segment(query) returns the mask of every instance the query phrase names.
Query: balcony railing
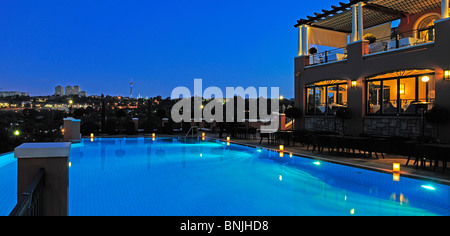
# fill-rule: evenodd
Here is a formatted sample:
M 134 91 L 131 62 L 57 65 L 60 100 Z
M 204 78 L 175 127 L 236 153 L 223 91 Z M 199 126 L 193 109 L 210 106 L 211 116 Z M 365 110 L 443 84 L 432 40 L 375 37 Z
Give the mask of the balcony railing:
M 40 169 L 40 170 L 30 186 L 27 189 L 19 200 L 17 204 L 12 211 L 9 216 L 42 216 L 42 194 L 44 186 L 45 169 Z
M 378 38 L 377 37 L 376 41 L 369 45 L 369 54 L 372 54 L 387 51 L 393 50 L 401 48 L 423 44 L 433 42 L 435 41 L 435 30 L 433 26 L 428 28 L 422 29 L 404 32 L 397 33 L 393 33 L 390 37 Z
M 338 48 L 321 52 L 315 53 L 310 55 L 309 60 L 309 65 L 314 65 L 321 64 L 338 61 L 347 59 L 347 47 L 342 47 L 344 48 Z

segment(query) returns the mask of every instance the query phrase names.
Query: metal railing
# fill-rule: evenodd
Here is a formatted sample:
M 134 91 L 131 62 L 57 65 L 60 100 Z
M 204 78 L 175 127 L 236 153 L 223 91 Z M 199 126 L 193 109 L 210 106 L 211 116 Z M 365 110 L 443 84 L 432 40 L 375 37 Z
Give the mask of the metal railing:
M 344 48 L 337 48 L 330 50 L 329 50 L 322 52 L 318 52 L 310 55 L 309 58 L 309 65 L 314 65 L 327 63 L 337 61 L 343 60 L 347 59 L 347 47 L 342 47 Z
M 23 194 L 9 216 L 42 216 L 42 196 L 44 185 L 45 169 L 41 168 L 35 178 L 31 184 Z
M 401 48 L 423 44 L 433 42 L 435 41 L 435 30 L 433 25 L 432 27 L 403 32 L 393 32 L 390 37 L 378 38 L 373 43 L 369 45 L 369 54 L 377 53 Z

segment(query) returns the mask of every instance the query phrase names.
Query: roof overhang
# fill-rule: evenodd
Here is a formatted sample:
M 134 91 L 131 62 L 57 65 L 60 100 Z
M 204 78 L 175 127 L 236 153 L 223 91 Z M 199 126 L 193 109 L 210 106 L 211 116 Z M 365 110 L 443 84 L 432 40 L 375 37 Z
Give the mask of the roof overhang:
M 364 28 L 368 28 L 386 23 L 409 16 L 429 11 L 441 7 L 441 0 L 351 0 L 347 3 L 339 2 L 339 6 L 331 6 L 332 10 L 322 10 L 322 13 L 314 13 L 315 16 L 307 16 L 307 19 L 300 19 L 295 26 L 306 25 L 347 33 L 351 33 L 352 29 L 352 6 L 360 2 L 364 3 L 363 8 L 363 16 Z

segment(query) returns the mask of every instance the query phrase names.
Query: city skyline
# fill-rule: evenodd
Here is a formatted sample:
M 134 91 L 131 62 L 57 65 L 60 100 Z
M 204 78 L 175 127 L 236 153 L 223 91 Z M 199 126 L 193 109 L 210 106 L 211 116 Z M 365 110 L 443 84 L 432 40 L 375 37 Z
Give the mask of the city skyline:
M 129 95 L 129 81 L 134 80 L 133 94 L 152 97 L 159 95 L 167 98 L 173 89 L 178 86 L 193 87 L 193 79 L 202 78 L 206 87 L 216 86 L 222 89 L 226 87 L 280 87 L 284 97 L 294 97 L 293 81 L 294 73 L 292 59 L 295 55 L 297 44 L 297 31 L 293 25 L 300 17 L 304 16 L 314 8 L 313 4 L 290 0 L 275 3 L 250 1 L 242 2 L 235 1 L 226 3 L 196 0 L 188 2 L 139 1 L 131 3 L 124 1 L 71 1 L 60 2 L 46 1 L 38 3 L 33 1 L 6 2 L 1 10 L 0 20 L 7 23 L 0 27 L 0 33 L 5 36 L 0 39 L 0 43 L 4 49 L 0 57 L 0 75 L 1 87 L 6 91 L 27 91 L 32 96 L 53 94 L 53 88 L 58 85 L 79 84 L 91 94 Z M 327 6 L 335 1 L 329 0 L 321 0 L 314 3 L 315 7 Z

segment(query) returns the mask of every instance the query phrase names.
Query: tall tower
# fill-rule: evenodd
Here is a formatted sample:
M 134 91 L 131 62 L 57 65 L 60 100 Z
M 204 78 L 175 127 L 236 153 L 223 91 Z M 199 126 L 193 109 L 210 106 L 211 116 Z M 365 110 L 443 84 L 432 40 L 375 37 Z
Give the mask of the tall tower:
M 130 86 L 130 98 L 134 97 L 133 96 L 133 83 L 131 79 Z

